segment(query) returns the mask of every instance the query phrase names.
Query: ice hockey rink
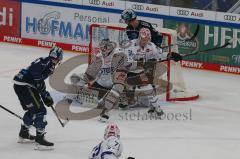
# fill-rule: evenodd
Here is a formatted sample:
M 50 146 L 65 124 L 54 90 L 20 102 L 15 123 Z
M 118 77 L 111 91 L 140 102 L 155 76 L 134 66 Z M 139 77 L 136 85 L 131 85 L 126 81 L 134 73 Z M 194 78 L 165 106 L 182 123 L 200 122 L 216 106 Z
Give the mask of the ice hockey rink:
M 162 102 L 163 110 L 169 114 L 184 114 L 184 118 L 179 119 L 170 117 L 162 120 L 152 120 L 141 117 L 139 118 L 130 114 L 143 113 L 146 109 L 124 111 L 118 110 L 113 110 L 111 121 L 117 123 L 121 132 L 121 139 L 123 143 L 124 152 L 122 156 L 123 159 L 132 156 L 138 159 L 239 159 L 240 149 L 240 83 L 240 76 L 222 73 L 189 69 L 183 69 L 183 73 L 187 86 L 199 92 L 201 98 L 196 101 L 168 103 Z M 70 121 L 65 128 L 62 128 L 50 108 L 48 110 L 47 120 L 48 120 L 46 139 L 55 143 L 55 147 L 54 151 L 34 151 L 34 144 L 18 144 L 17 142 L 21 121 L 17 118 L 0 108 L 0 151 L 1 159 L 28 159 L 32 158 L 37 159 L 86 159 L 92 148 L 102 140 L 104 131 L 106 124 L 100 122 L 95 119 L 80 121 Z M 22 68 L 26 67 L 35 59 L 39 57 L 48 55 L 48 49 L 17 45 L 4 43 L 0 43 L 0 92 L 1 100 L 0 104 L 21 115 L 24 113 L 14 92 L 12 80 L 13 76 Z M 62 94 L 53 90 L 47 84 L 47 88 L 56 101 L 60 100 L 63 96 Z M 64 56 L 64 60 L 77 55 L 73 53 L 67 52 Z

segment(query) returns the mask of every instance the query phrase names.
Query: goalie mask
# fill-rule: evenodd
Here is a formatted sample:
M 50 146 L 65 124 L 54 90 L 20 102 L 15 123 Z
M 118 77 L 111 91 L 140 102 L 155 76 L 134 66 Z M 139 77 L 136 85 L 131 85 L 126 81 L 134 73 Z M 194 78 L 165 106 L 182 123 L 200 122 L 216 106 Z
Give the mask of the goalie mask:
M 104 57 L 109 56 L 111 52 L 115 49 L 116 45 L 117 44 L 113 42 L 108 39 L 104 39 L 100 42 L 99 47 L 100 49 L 102 54 Z
M 112 123 L 113 124 L 110 124 L 106 127 L 104 135 L 104 138 L 105 140 L 111 136 L 114 136 L 118 138 L 119 140 L 120 136 L 120 130 L 117 125 Z
M 139 43 L 141 47 L 143 47 L 148 43 L 151 41 L 151 33 L 149 29 L 147 28 L 142 28 L 139 32 Z

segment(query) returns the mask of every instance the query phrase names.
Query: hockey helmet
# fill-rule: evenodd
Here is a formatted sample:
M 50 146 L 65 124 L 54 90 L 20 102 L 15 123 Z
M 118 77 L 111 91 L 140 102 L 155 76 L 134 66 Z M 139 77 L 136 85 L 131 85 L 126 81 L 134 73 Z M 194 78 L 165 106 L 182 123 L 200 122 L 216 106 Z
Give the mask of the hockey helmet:
M 104 55 L 102 56 L 107 56 L 116 48 L 117 44 L 114 42 L 110 41 L 110 39 L 102 39 L 100 43 L 99 42 L 99 47 L 101 51 L 101 53 Z
M 108 124 L 108 125 L 105 130 L 104 137 L 104 139 L 106 139 L 110 137 L 110 136 L 114 136 L 118 138 L 119 140 L 120 136 L 120 130 L 116 124 L 112 123 Z
M 137 16 L 134 10 L 132 9 L 128 9 L 124 10 L 121 14 L 121 17 L 124 21 L 128 23 L 128 22 L 137 18 Z
M 49 57 L 52 58 L 54 60 L 58 61 L 58 62 L 62 60 L 63 58 L 63 51 L 60 47 L 56 46 L 55 46 L 50 50 Z

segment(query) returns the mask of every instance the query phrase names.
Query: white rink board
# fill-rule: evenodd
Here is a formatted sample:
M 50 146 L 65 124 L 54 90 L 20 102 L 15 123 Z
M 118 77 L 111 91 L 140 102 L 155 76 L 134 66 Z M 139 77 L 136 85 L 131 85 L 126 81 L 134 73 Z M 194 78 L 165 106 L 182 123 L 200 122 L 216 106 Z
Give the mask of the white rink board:
M 91 23 L 118 23 L 120 19 L 120 15 L 116 13 L 108 13 L 96 11 L 71 8 L 51 6 L 41 5 L 39 4 L 23 3 L 22 8 L 22 14 L 21 33 L 23 38 L 27 38 L 41 40 L 60 42 L 68 44 L 75 44 L 87 46 L 89 42 L 89 28 Z M 144 17 L 140 17 L 141 19 L 146 20 L 152 23 L 156 27 L 162 27 L 162 20 L 157 20 L 153 18 Z M 41 23 L 40 22 L 41 19 L 43 19 Z

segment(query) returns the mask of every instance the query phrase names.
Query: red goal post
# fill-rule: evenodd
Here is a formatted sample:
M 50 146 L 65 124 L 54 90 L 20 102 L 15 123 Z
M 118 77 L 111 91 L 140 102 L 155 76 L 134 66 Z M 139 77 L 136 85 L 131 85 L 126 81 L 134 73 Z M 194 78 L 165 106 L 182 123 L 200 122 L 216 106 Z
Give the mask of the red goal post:
M 167 72 L 159 80 L 158 93 L 167 101 L 189 101 L 198 99 L 199 95 L 195 92 L 187 89 L 181 70 L 181 66 L 179 62 L 168 61 L 163 64 L 167 66 Z M 90 29 L 89 55 L 88 62 L 91 63 L 92 55 L 99 51 L 99 47 L 98 46 L 100 41 L 104 38 L 108 38 L 112 41 L 117 42 L 117 47 L 121 47 L 121 43 L 128 39 L 125 31 L 126 25 L 117 23 L 118 24 L 91 24 Z M 170 53 L 171 51 L 178 52 L 177 39 L 177 34 L 175 30 L 168 29 L 164 28 L 155 28 L 163 35 L 163 43 L 164 51 Z

